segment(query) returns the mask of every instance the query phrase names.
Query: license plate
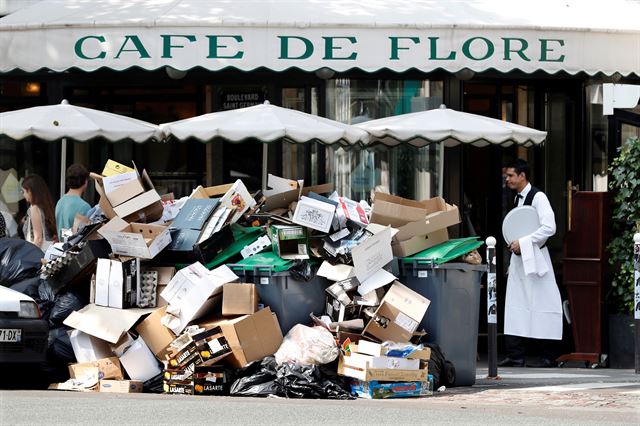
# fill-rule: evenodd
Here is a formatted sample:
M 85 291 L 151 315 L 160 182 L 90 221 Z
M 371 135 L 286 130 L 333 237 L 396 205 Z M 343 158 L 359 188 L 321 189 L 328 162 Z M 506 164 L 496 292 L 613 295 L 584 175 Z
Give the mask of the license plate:
M 22 330 L 20 329 L 0 329 L 0 342 L 20 342 L 21 340 L 22 334 Z

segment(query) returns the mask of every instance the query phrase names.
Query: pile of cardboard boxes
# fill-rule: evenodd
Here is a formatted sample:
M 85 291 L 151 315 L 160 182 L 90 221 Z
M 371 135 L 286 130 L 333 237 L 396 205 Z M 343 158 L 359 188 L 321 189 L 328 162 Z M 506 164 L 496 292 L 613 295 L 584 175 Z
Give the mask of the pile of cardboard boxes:
M 269 189 L 251 194 L 240 180 L 228 185 L 195 188 L 191 195 L 177 201 L 168 195 L 159 196 L 146 172 L 110 160 L 101 174 L 92 174 L 105 220 L 88 224 L 67 241 L 62 255 L 52 257 L 42 272 L 58 289 L 73 286 L 90 286 L 91 303 L 68 316 L 63 323 L 72 328 L 70 338 L 78 364 L 69 365 L 70 381 L 51 385 L 57 389 L 133 392 L 160 390 L 168 393 L 198 395 L 228 395 L 230 384 L 229 369 L 240 369 L 277 351 L 291 325 L 282 326 L 289 309 L 300 311 L 305 325 L 329 328 L 342 352 L 335 369 L 351 381 L 351 392 L 364 398 L 427 395 L 429 350 L 416 345 L 408 356 L 389 356 L 383 342 L 407 343 L 420 334 L 419 325 L 431 301 L 401 284 L 394 273 L 394 258 L 408 256 L 448 240 L 447 227 L 459 223 L 459 209 L 440 198 L 416 201 L 376 192 L 372 207 L 336 194 L 330 185 L 307 188 L 302 182 L 269 175 Z M 251 270 L 268 270 L 267 280 L 247 273 Z M 281 270 L 265 263 L 275 259 Z M 283 274 L 293 282 L 275 279 Z M 306 291 L 318 285 L 321 293 Z M 298 288 L 299 294 L 289 294 L 290 288 Z

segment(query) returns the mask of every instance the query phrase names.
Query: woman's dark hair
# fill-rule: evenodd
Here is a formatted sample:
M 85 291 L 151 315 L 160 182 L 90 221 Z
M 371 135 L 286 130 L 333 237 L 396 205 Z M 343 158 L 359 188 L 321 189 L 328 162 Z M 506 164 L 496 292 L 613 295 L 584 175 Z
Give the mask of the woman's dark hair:
M 57 232 L 55 218 L 55 210 L 53 200 L 47 185 L 40 175 L 32 174 L 25 177 L 22 183 L 22 188 L 29 190 L 31 194 L 31 204 L 39 207 L 43 210 L 45 218 L 45 226 L 49 234 L 56 240 Z
M 522 173 L 524 173 L 527 180 L 528 181 L 530 181 L 530 167 L 528 163 L 524 160 L 519 158 L 517 159 L 512 161 L 505 167 L 509 168 L 513 168 L 516 174 L 518 175 Z

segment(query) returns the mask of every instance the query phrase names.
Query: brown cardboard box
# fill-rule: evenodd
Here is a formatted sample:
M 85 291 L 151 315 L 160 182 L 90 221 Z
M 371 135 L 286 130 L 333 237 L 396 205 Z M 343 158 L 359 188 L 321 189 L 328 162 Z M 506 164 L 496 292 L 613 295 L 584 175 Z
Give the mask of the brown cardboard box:
M 365 328 L 363 334 L 369 334 L 383 341 L 408 342 L 417 328 L 425 314 L 431 301 L 400 283 L 396 281 L 385 295 L 374 315 Z
M 150 259 L 154 257 L 164 248 L 171 243 L 171 236 L 167 226 L 150 224 L 128 223 L 119 217 L 114 217 L 99 229 L 98 233 L 108 240 L 114 254 L 126 256 L 139 257 L 145 259 Z
M 162 317 L 165 313 L 167 307 L 163 307 L 156 310 L 146 317 L 136 328 L 136 330 L 156 357 L 161 360 L 166 359 L 167 349 L 168 345 L 177 337 L 166 327 L 160 323 Z
M 159 296 L 172 279 L 176 272 L 175 267 L 161 266 L 142 266 L 142 272 L 151 271 L 157 271 L 158 279 L 156 293 L 157 293 L 156 304 L 157 307 L 163 307 L 168 305 L 168 302 L 163 298 Z
M 392 244 L 391 244 L 393 255 L 396 257 L 407 257 L 449 240 L 448 230 L 446 229 L 440 229 L 425 235 L 418 235 L 403 241 L 398 241 L 392 238 Z
M 255 284 L 247 283 L 227 283 L 223 285 L 222 314 L 223 316 L 252 314 L 258 311 L 258 296 Z
M 391 226 L 398 229 L 392 240 L 393 255 L 397 257 L 406 257 L 447 241 L 448 237 L 447 227 L 460 223 L 459 209 L 454 205 L 447 204 L 443 198 L 437 197 L 428 200 L 414 201 L 382 193 L 376 193 L 371 222 Z
M 208 329 L 212 328 L 219 325 L 231 348 L 232 352 L 226 359 L 231 365 L 237 368 L 242 368 L 252 361 L 261 359 L 266 356 L 274 354 L 279 348 L 283 339 L 282 333 L 276 317 L 271 311 L 269 306 L 255 313 L 228 320 L 220 319 L 212 322 L 200 325 Z
M 123 380 L 123 376 L 120 362 L 117 357 L 111 357 L 107 358 L 103 358 L 93 362 L 70 364 L 69 369 L 70 378 L 77 378 L 83 376 L 88 368 L 98 368 L 100 380 L 105 379 Z
M 119 393 L 142 393 L 143 383 L 142 381 L 130 380 L 100 380 L 100 384 L 99 389 L 100 392 Z
M 163 210 L 161 199 L 154 187 L 146 171 L 144 171 L 139 179 L 145 191 L 140 194 L 134 194 L 135 191 L 128 193 L 126 187 L 119 190 L 122 194 L 124 198 L 128 198 L 128 200 L 116 206 L 112 205 L 106 195 L 102 182 L 102 176 L 95 173 L 90 174 L 95 181 L 95 187 L 100 196 L 99 204 L 104 213 L 109 219 L 118 216 L 128 222 L 151 222 L 157 220 L 162 216 Z

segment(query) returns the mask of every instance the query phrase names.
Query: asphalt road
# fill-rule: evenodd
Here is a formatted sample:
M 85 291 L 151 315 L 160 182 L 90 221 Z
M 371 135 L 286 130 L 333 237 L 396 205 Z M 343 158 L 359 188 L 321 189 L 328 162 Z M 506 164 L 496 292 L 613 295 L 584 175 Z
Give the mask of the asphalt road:
M 518 369 L 501 370 L 501 380 L 486 380 L 486 371 L 478 369 L 477 384 L 471 387 L 453 388 L 426 398 L 416 399 L 335 401 L 329 400 L 309 400 L 179 396 L 148 394 L 116 394 L 21 390 L 0 391 L 0 425 L 37 424 L 53 425 L 60 424 L 158 425 L 163 424 L 305 425 L 362 424 L 470 424 L 567 425 L 640 424 L 640 377 L 629 370 L 554 369 L 550 370 Z

